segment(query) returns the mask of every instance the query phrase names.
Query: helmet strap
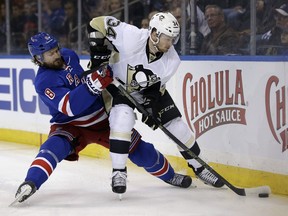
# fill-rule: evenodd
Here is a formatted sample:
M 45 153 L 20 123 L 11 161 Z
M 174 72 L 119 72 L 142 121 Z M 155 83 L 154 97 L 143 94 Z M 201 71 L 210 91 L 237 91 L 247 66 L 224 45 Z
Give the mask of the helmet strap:
M 152 43 L 154 49 L 155 49 L 155 53 L 154 50 L 150 50 L 154 53 L 154 54 L 158 52 L 159 50 L 157 47 L 158 42 L 159 44 L 159 38 L 157 35 L 156 41 L 153 40 L 151 36 L 151 33 L 149 37 L 149 38 Z
M 43 65 L 43 56 L 41 55 L 35 55 L 34 58 L 38 65 L 41 65 L 39 66 Z

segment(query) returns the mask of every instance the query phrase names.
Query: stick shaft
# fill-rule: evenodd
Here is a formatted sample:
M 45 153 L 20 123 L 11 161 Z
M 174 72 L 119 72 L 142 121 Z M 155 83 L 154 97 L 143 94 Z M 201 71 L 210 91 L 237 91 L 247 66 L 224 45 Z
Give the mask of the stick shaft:
M 228 187 L 237 194 L 242 196 L 246 196 L 245 189 L 241 188 L 238 188 L 234 186 L 205 162 L 195 154 L 186 146 L 176 137 L 166 128 L 164 127 L 158 119 L 154 118 L 153 119 L 160 129 L 170 138 L 179 146 L 184 150 L 192 157 L 196 160 L 204 167 L 212 173 L 218 178 Z M 122 85 L 118 81 L 114 79 L 113 83 L 121 92 L 124 95 L 128 98 L 130 102 L 132 102 L 139 111 L 143 114 L 148 116 L 149 115 L 151 116 L 149 112 L 131 96 Z

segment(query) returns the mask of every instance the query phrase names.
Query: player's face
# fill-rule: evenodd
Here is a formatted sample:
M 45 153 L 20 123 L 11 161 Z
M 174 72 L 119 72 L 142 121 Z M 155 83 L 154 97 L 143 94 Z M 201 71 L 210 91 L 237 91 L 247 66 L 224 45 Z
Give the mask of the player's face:
M 276 21 L 276 26 L 282 29 L 283 30 L 287 31 L 288 29 L 288 16 L 284 16 L 278 13 L 274 16 L 274 17 Z
M 175 38 L 173 37 L 168 36 L 164 34 L 161 34 L 159 39 L 159 43 L 157 45 L 158 50 L 161 52 L 167 52 L 170 48 L 175 42 Z
M 43 53 L 43 62 L 44 66 L 49 67 L 47 68 L 59 69 L 63 68 L 65 66 L 59 50 L 59 47 L 56 47 L 52 49 Z
M 225 21 L 224 20 L 224 16 L 222 15 L 221 14 L 218 9 L 214 8 L 207 8 L 205 12 L 205 18 L 207 21 L 207 25 L 208 23 L 209 28 L 213 29 L 217 28 L 222 25 Z

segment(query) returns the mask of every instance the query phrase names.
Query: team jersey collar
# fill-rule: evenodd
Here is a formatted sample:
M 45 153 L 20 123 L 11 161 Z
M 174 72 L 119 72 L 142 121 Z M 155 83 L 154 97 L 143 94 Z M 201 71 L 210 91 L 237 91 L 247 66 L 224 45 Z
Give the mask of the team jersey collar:
M 162 57 L 163 53 L 161 52 L 157 52 L 156 54 L 152 53 L 150 53 L 149 48 L 149 37 L 146 44 L 146 55 L 149 63 L 151 63 L 156 61 Z

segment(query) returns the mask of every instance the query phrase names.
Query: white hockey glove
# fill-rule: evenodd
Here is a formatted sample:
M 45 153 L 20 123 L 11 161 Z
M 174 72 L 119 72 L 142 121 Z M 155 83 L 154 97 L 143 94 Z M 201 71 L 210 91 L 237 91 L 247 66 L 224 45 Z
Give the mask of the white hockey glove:
M 269 31 L 265 33 L 261 36 L 261 39 L 264 40 L 268 41 L 272 35 L 271 29 L 270 31 Z
M 107 66 L 100 68 L 94 72 L 90 74 L 87 75 L 86 80 L 86 84 L 89 90 L 94 94 L 100 94 L 102 90 L 106 88 L 113 80 L 113 72 L 110 66 L 108 64 Z

